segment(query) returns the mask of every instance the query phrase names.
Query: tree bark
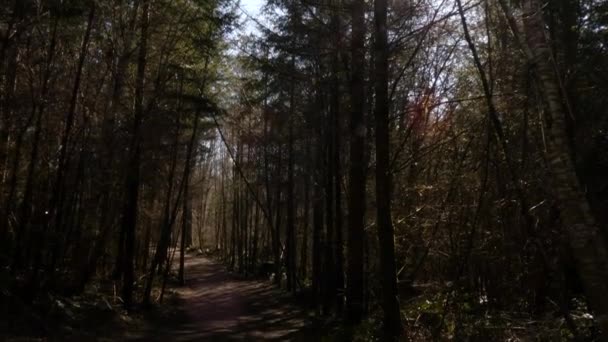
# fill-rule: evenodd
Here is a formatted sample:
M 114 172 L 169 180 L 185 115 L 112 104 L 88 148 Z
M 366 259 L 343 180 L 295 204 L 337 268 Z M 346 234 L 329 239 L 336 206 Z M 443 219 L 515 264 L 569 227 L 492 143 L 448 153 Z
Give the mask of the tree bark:
M 295 276 L 296 274 L 296 262 L 295 258 L 296 254 L 295 229 L 295 215 L 294 182 L 294 139 L 293 134 L 295 116 L 295 90 L 292 82 L 290 93 L 290 112 L 288 132 L 288 158 L 287 162 L 288 166 L 287 175 L 287 199 L 286 238 L 286 264 L 287 286 L 287 290 L 295 293 L 296 288 L 295 284 L 296 280 Z M 292 66 L 295 65 L 293 56 L 292 58 Z
M 313 230 L 312 253 L 312 302 L 316 311 L 318 310 L 322 289 L 322 266 L 323 238 L 322 234 L 323 230 L 323 193 L 320 180 L 319 178 L 314 182 L 313 195 Z
M 546 36 L 542 5 L 538 0 L 526 0 L 524 8 L 524 25 L 526 37 L 533 63 L 545 103 L 545 117 L 547 126 L 547 154 L 549 166 L 552 176 L 552 190 L 559 204 L 561 218 L 576 265 L 578 273 L 581 278 L 589 305 L 600 328 L 603 341 L 608 339 L 608 282 L 608 258 L 605 240 L 593 215 L 588 201 L 577 176 L 567 138 L 566 113 L 563 106 L 558 79 L 553 67 L 553 59 Z
M 387 0 L 375 0 L 375 30 L 374 34 L 375 46 L 375 85 L 376 161 L 376 190 L 377 212 L 377 227 L 378 231 L 382 296 L 382 305 L 384 313 L 384 329 L 387 340 L 397 339 L 402 333 L 402 326 L 398 299 L 394 245 L 394 235 L 391 217 L 391 180 L 389 147 L 390 143 L 389 131 L 388 60 L 389 56 L 387 30 Z
M 65 194 L 64 181 L 68 166 L 68 146 L 70 142 L 71 132 L 74 125 L 78 97 L 84 65 L 86 58 L 92 28 L 95 15 L 96 7 L 95 2 L 91 2 L 91 7 L 89 13 L 86 30 L 82 42 L 80 54 L 78 60 L 77 70 L 71 95 L 68 112 L 66 117 L 65 126 L 61 139 L 56 179 L 53 187 L 49 209 L 50 214 L 54 217 L 54 228 L 57 236 L 52 253 L 50 266 L 51 276 L 53 276 L 56 262 L 63 248 L 63 243 L 61 234 L 63 233 L 63 205 Z
M 351 94 L 350 133 L 350 156 L 348 206 L 348 215 L 347 219 L 349 227 L 347 253 L 348 262 L 347 277 L 348 281 L 347 288 L 347 319 L 350 324 L 359 324 L 363 316 L 363 260 L 364 222 L 366 191 L 365 162 L 365 145 L 366 132 L 364 120 L 364 115 L 366 106 L 365 95 L 365 1 L 361 0 L 354 0 L 351 4 L 352 30 L 351 47 L 352 65 L 350 90 Z
M 187 237 L 190 232 L 191 235 L 192 225 L 192 217 L 191 194 L 189 187 L 190 185 L 190 175 L 192 167 L 189 155 L 187 159 L 186 169 L 184 183 L 182 218 L 182 222 L 180 248 L 180 261 L 178 275 L 180 285 L 185 285 L 185 275 L 184 271 L 185 251 L 187 246 Z M 188 154 L 193 153 L 190 150 L 190 146 L 188 146 Z M 194 140 L 197 132 L 193 132 Z M 198 116 L 194 119 L 198 121 Z
M 302 236 L 302 242 L 300 248 L 301 253 L 300 258 L 300 276 L 302 279 L 306 279 L 308 275 L 307 273 L 309 262 L 308 264 L 309 232 L 310 201 L 310 169 L 305 169 L 303 189 L 304 195 L 304 203 L 302 226 L 303 235 Z M 311 163 L 310 152 L 310 145 L 307 141 L 306 146 L 306 158 L 307 162 Z
M 147 48 L 149 17 L 149 1 L 143 0 L 141 26 L 140 31 L 141 31 L 135 88 L 135 109 L 130 148 L 130 155 L 127 168 L 125 205 L 123 209 L 121 229 L 124 233 L 123 283 L 122 294 L 125 308 L 130 309 L 133 301 L 134 269 L 134 261 L 135 235 L 137 223 L 140 175 L 141 151 L 141 127 L 143 120 L 144 109 L 143 102 L 146 66 L 147 62 Z
M 273 250 L 274 252 L 275 274 L 274 281 L 279 287 L 281 284 L 281 273 L 282 269 L 281 264 L 281 258 L 282 250 L 281 235 L 280 231 L 281 223 L 282 210 L 281 209 L 281 196 L 282 192 L 281 185 L 282 176 L 281 178 L 282 160 L 282 146 L 280 142 L 278 144 L 278 158 L 276 170 L 276 191 L 275 195 L 276 207 L 276 212 L 274 230 L 274 246 Z

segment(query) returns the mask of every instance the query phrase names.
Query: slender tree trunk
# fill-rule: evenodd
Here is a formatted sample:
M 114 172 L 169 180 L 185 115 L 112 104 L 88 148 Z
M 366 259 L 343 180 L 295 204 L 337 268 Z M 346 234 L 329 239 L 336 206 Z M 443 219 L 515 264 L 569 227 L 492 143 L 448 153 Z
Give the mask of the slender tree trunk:
M 327 163 L 325 189 L 326 197 L 325 202 L 326 212 L 325 216 L 326 226 L 326 239 L 323 271 L 325 283 L 324 290 L 324 298 L 323 309 L 325 315 L 334 309 L 336 303 L 337 293 L 336 285 L 337 286 L 335 249 L 334 212 L 335 203 L 334 196 L 335 156 L 334 135 L 335 133 L 333 124 L 336 113 L 339 109 L 339 99 L 337 79 L 337 75 L 331 75 L 330 104 L 328 121 L 331 123 L 326 132 L 326 147 L 325 156 Z M 332 21 L 332 25 L 336 30 L 336 15 L 334 15 Z
M 341 129 L 341 108 L 340 104 L 342 91 L 341 90 L 341 80 L 339 76 L 339 54 L 342 46 L 341 37 L 341 21 L 339 16 L 336 16 L 336 50 L 332 55 L 333 91 L 332 100 L 334 109 L 332 126 L 333 136 L 333 156 L 331 156 L 333 166 L 335 210 L 334 215 L 334 227 L 335 233 L 334 238 L 335 268 L 336 288 L 339 292 L 344 290 L 344 269 L 343 234 L 342 235 L 343 223 L 342 196 L 341 141 L 342 132 Z M 336 295 L 337 311 L 339 315 L 343 312 L 344 303 L 343 294 Z
M 201 208 L 200 222 L 198 222 L 198 234 L 199 249 L 203 250 L 204 246 L 204 241 L 203 237 L 204 233 L 204 229 L 208 220 L 208 216 L 207 211 L 213 209 L 209 208 L 211 204 L 209 202 L 211 201 L 210 196 L 210 187 L 204 191 L 202 203 Z M 219 248 L 218 242 L 219 230 L 219 206 L 215 212 L 215 223 L 216 229 L 215 235 L 216 249 Z
M 227 222 L 226 211 L 227 201 L 225 191 L 225 175 L 224 168 L 222 168 L 221 183 L 221 209 L 222 231 L 222 248 L 224 259 L 225 260 L 227 256 L 227 245 L 228 241 L 227 230 Z M 222 164 L 224 159 L 222 158 Z
M 287 290 L 295 294 L 296 288 L 296 251 L 295 216 L 294 180 L 294 133 L 295 109 L 296 104 L 295 99 L 295 80 L 292 80 L 290 88 L 290 105 L 288 123 L 288 156 L 287 165 L 287 194 L 286 240 L 286 264 L 287 286 Z M 295 57 L 291 56 L 291 67 L 295 70 Z
M 151 221 L 149 218 L 145 227 L 143 252 L 142 267 L 143 272 L 147 271 L 148 264 L 148 260 L 150 256 L 150 247 L 152 227 Z M 153 212 L 157 212 L 157 201 L 153 198 L 156 196 L 153 196 L 151 207 Z
M 216 197 L 217 195 L 215 210 L 215 250 L 217 251 L 221 250 L 222 243 L 221 238 L 221 206 L 219 198 L 219 192 L 220 190 L 218 184 L 217 177 L 215 182 L 216 188 Z M 199 238 L 199 247 L 202 251 L 202 242 Z
M 257 265 L 258 253 L 259 228 L 259 214 L 260 208 L 259 206 L 255 206 L 253 221 L 253 234 L 251 252 L 250 268 L 251 272 L 255 272 L 255 266 Z
M 361 0 L 354 0 L 351 5 L 352 30 L 351 47 L 352 64 L 351 79 L 350 148 L 350 156 L 348 206 L 348 225 L 349 229 L 348 236 L 347 300 L 347 319 L 350 324 L 357 324 L 361 322 L 363 314 L 363 259 L 364 221 L 366 192 L 365 179 L 365 143 L 366 131 L 364 122 L 365 104 L 365 82 L 364 78 L 365 64 L 365 2 Z
M 50 213 L 55 220 L 54 225 L 55 232 L 57 236 L 54 242 L 54 248 L 52 252 L 50 265 L 51 277 L 53 277 L 56 262 L 60 252 L 64 250 L 62 238 L 63 228 L 63 205 L 65 194 L 64 181 L 68 166 L 68 146 L 72 129 L 74 124 L 78 97 L 85 62 L 96 9 L 95 2 L 92 2 L 88 18 L 86 30 L 83 38 L 73 87 L 63 133 L 61 139 L 57 173 L 51 196 L 49 208 Z
M 388 59 L 387 16 L 387 0 L 375 0 L 375 75 L 376 79 L 375 88 L 376 156 L 376 185 L 377 219 L 379 245 L 382 294 L 382 305 L 384 313 L 384 330 L 388 339 L 394 339 L 402 334 L 402 326 L 397 291 L 396 270 L 394 248 L 394 236 L 391 218 L 391 175 L 389 163 L 389 110 L 388 87 Z
M 113 174 L 115 170 L 115 133 L 116 119 L 121 107 L 120 103 L 127 74 L 126 70 L 130 64 L 132 44 L 136 30 L 137 19 L 139 11 L 139 1 L 135 1 L 132 7 L 129 22 L 126 29 L 127 35 L 124 41 L 124 46 L 116 61 L 110 64 L 117 66 L 113 70 L 113 78 L 112 94 L 104 111 L 102 121 L 100 155 L 101 165 L 100 176 L 101 188 L 99 196 L 100 208 L 99 223 L 100 229 L 93 252 L 89 259 L 83 266 L 87 270 L 83 273 L 82 286 L 86 282 L 88 277 L 95 272 L 97 260 L 103 251 L 116 221 L 113 216 L 119 216 L 117 207 L 113 202 L 114 187 Z M 118 279 L 122 274 L 122 265 L 117 262 L 113 273 L 113 278 Z M 122 259 L 124 243 L 117 243 L 117 261 Z M 116 189 L 116 194 L 120 196 L 124 189 Z M 119 25 L 119 22 L 112 22 L 113 25 Z
M 22 260 L 21 251 L 23 247 L 24 239 L 27 234 L 26 230 L 30 221 L 34 188 L 34 181 L 39 157 L 40 143 L 42 132 L 42 120 L 45 113 L 51 75 L 54 62 L 57 39 L 58 18 L 55 17 L 53 25 L 45 69 L 40 96 L 42 100 L 38 106 L 35 106 L 38 110 L 35 120 L 34 131 L 34 135 L 32 143 L 32 148 L 30 156 L 30 163 L 27 170 L 26 182 L 22 201 L 19 209 L 18 224 L 16 231 L 16 242 L 15 253 L 11 270 L 14 272 L 21 265 L 23 261 L 29 262 L 31 250 L 30 246 L 26 246 L 26 255 L 25 260 Z M 31 279 L 32 286 L 37 282 L 35 275 Z M 36 238 L 44 242 L 45 236 L 37 236 Z M 42 252 L 40 248 L 36 254 L 41 256 Z M 35 269 L 33 274 L 38 274 Z M 41 231 L 41 235 L 46 231 Z
M 239 186 L 236 190 L 238 194 L 238 205 L 235 218 L 238 222 L 237 229 L 238 233 L 237 238 L 237 246 L 238 268 L 238 273 L 243 273 L 244 244 L 246 237 L 246 219 L 244 219 L 246 211 L 246 198 L 247 194 L 245 190 L 240 187 L 242 180 L 239 176 Z M 239 137 L 239 142 L 237 148 L 237 155 L 238 165 L 243 165 L 244 156 L 243 147 L 243 142 Z M 244 172 L 246 170 L 241 170 Z
M 145 286 L 143 301 L 145 305 L 149 304 L 151 290 L 154 277 L 156 270 L 164 259 L 166 251 L 169 245 L 173 218 L 173 213 L 171 209 L 171 202 L 173 198 L 173 192 L 175 180 L 175 171 L 177 164 L 178 145 L 180 132 L 180 117 L 178 116 L 174 134 L 173 144 L 171 150 L 171 161 L 169 171 L 167 189 L 166 195 L 163 207 L 162 222 L 160 226 L 160 236 L 157 242 L 155 251 L 149 271 L 149 275 Z M 177 200 L 175 206 L 177 208 Z
M 147 306 L 150 302 L 151 293 L 154 277 L 157 267 L 162 268 L 162 263 L 166 258 L 167 253 L 171 240 L 171 230 L 176 219 L 179 206 L 182 197 L 185 191 L 186 181 L 189 177 L 190 167 L 196 140 L 200 116 L 200 111 L 197 109 L 194 119 L 194 124 L 190 138 L 187 146 L 186 157 L 182 178 L 178 187 L 178 191 L 173 208 L 169 213 L 167 204 L 165 211 L 163 227 L 161 230 L 161 234 L 152 262 L 144 291 L 143 302 Z M 167 200 L 170 201 L 170 195 Z M 179 134 L 179 129 L 176 133 Z
M 307 271 L 309 263 L 308 262 L 308 250 L 309 246 L 308 242 L 309 238 L 309 227 L 310 205 L 310 169 L 305 169 L 303 189 L 304 193 L 304 204 L 302 224 L 302 229 L 303 233 L 302 237 L 302 241 L 300 249 L 301 253 L 300 260 L 300 275 L 301 279 L 305 280 L 308 276 Z M 310 154 L 310 148 L 309 143 L 306 143 L 306 159 L 309 163 L 311 161 Z
M 147 47 L 149 18 L 149 1 L 143 0 L 142 16 L 141 23 L 141 35 L 140 39 L 136 81 L 135 90 L 135 106 L 134 121 L 130 149 L 131 155 L 127 166 L 126 189 L 126 202 L 123 209 L 122 222 L 122 230 L 124 233 L 124 266 L 122 294 L 125 308 L 130 309 L 133 301 L 134 269 L 134 261 L 135 235 L 137 223 L 140 177 L 141 141 L 141 127 L 143 120 L 144 110 L 143 101 L 145 81 L 145 76 L 147 60 Z
M 321 300 L 322 284 L 322 262 L 323 240 L 322 236 L 323 228 L 323 193 L 319 176 L 314 183 L 313 194 L 313 230 L 312 253 L 312 302 L 314 306 L 317 312 Z M 318 155 L 321 155 L 321 144 L 319 144 Z M 321 164 L 319 161 L 317 164 Z
M 238 203 L 239 203 L 237 186 L 238 178 L 237 176 L 236 163 L 233 167 L 233 182 L 232 211 L 231 247 L 230 260 L 230 269 L 234 270 L 236 263 L 236 252 L 238 224 Z
M 293 136 L 293 108 L 289 124 L 288 161 L 287 184 L 287 208 L 286 231 L 286 263 L 287 285 L 287 290 L 290 291 L 295 292 L 295 257 L 296 253 L 295 248 L 295 220 L 294 187 Z M 293 107 L 294 96 L 292 88 L 291 105 Z
M 191 193 L 190 192 L 190 175 L 192 166 L 190 163 L 190 158 L 188 158 L 188 164 L 184 166 L 186 169 L 184 183 L 183 199 L 182 222 L 181 234 L 180 257 L 180 261 L 178 275 L 180 285 L 185 285 L 184 263 L 185 259 L 185 250 L 187 246 L 187 236 L 190 231 L 191 234 L 192 220 Z M 197 132 L 193 132 L 193 136 L 195 136 Z M 191 153 L 191 151 L 187 151 L 187 153 Z M 194 119 L 198 121 L 198 118 Z
M 276 191 L 275 195 L 276 207 L 276 217 L 274 231 L 274 252 L 275 274 L 274 281 L 279 287 L 281 284 L 281 259 L 282 249 L 280 229 L 281 225 L 281 179 L 282 181 L 281 173 L 282 151 L 281 145 L 279 142 L 278 149 L 278 159 L 276 173 Z
M 187 207 L 187 214 L 189 222 L 186 227 L 185 236 L 185 243 L 186 247 L 191 247 L 192 245 L 192 240 L 193 218 L 193 209 L 192 207 L 193 195 L 191 190 L 188 195 L 190 196 L 184 197 L 188 204 Z M 203 216 L 203 223 L 206 218 L 207 217 Z

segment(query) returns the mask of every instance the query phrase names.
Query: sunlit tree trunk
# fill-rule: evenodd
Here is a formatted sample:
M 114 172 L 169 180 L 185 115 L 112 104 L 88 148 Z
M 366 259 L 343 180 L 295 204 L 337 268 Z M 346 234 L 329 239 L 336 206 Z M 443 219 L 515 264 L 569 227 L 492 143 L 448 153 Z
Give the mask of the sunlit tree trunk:
M 592 214 L 589 203 L 577 177 L 567 137 L 566 117 L 558 80 L 553 65 L 553 58 L 547 41 L 543 16 L 542 3 L 537 0 L 526 0 L 524 8 L 524 29 L 532 60 L 545 103 L 545 114 L 547 141 L 547 157 L 552 177 L 552 190 L 559 202 L 560 216 L 565 229 L 578 272 L 582 280 L 587 299 L 601 330 L 603 340 L 608 340 L 608 270 L 608 258 L 605 241 Z

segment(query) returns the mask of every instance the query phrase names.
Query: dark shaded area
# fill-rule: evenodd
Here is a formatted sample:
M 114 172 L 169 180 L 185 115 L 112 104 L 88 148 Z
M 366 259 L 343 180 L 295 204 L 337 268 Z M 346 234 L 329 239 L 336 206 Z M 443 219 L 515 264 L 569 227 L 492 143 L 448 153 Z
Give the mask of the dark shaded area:
M 319 324 L 315 324 L 308 312 L 297 305 L 289 295 L 274 287 L 270 281 L 249 279 L 227 272 L 224 267 L 206 257 L 199 257 L 189 254 L 185 258 L 186 276 L 186 285 L 178 289 L 177 312 L 168 318 L 160 316 L 150 321 L 150 326 L 143 336 L 132 339 L 138 341 L 205 341 L 230 341 L 234 340 L 245 341 L 270 340 L 283 341 L 309 341 L 319 339 L 324 333 L 324 329 L 319 329 Z
M 120 304 L 112 304 L 103 295 L 87 293 L 82 295 L 69 298 L 48 294 L 36 298 L 30 303 L 23 302 L 18 297 L 4 294 L 0 298 L 0 341 L 108 341 L 121 340 L 132 332 L 141 331 L 144 320 L 141 313 L 133 314 L 129 316 L 120 310 Z

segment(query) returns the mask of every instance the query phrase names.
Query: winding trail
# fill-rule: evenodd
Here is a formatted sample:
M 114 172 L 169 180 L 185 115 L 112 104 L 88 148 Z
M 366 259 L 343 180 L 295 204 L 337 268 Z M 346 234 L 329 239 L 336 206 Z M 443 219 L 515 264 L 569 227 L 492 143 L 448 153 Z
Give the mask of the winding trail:
M 148 337 L 142 340 L 165 341 L 309 341 L 313 334 L 312 332 L 311 321 L 305 310 L 295 305 L 289 295 L 277 289 L 268 281 L 241 279 L 237 276 L 229 273 L 220 265 L 211 259 L 188 254 L 185 261 L 186 273 L 186 285 L 176 289 L 179 296 L 179 320 L 171 320 L 154 327 Z

